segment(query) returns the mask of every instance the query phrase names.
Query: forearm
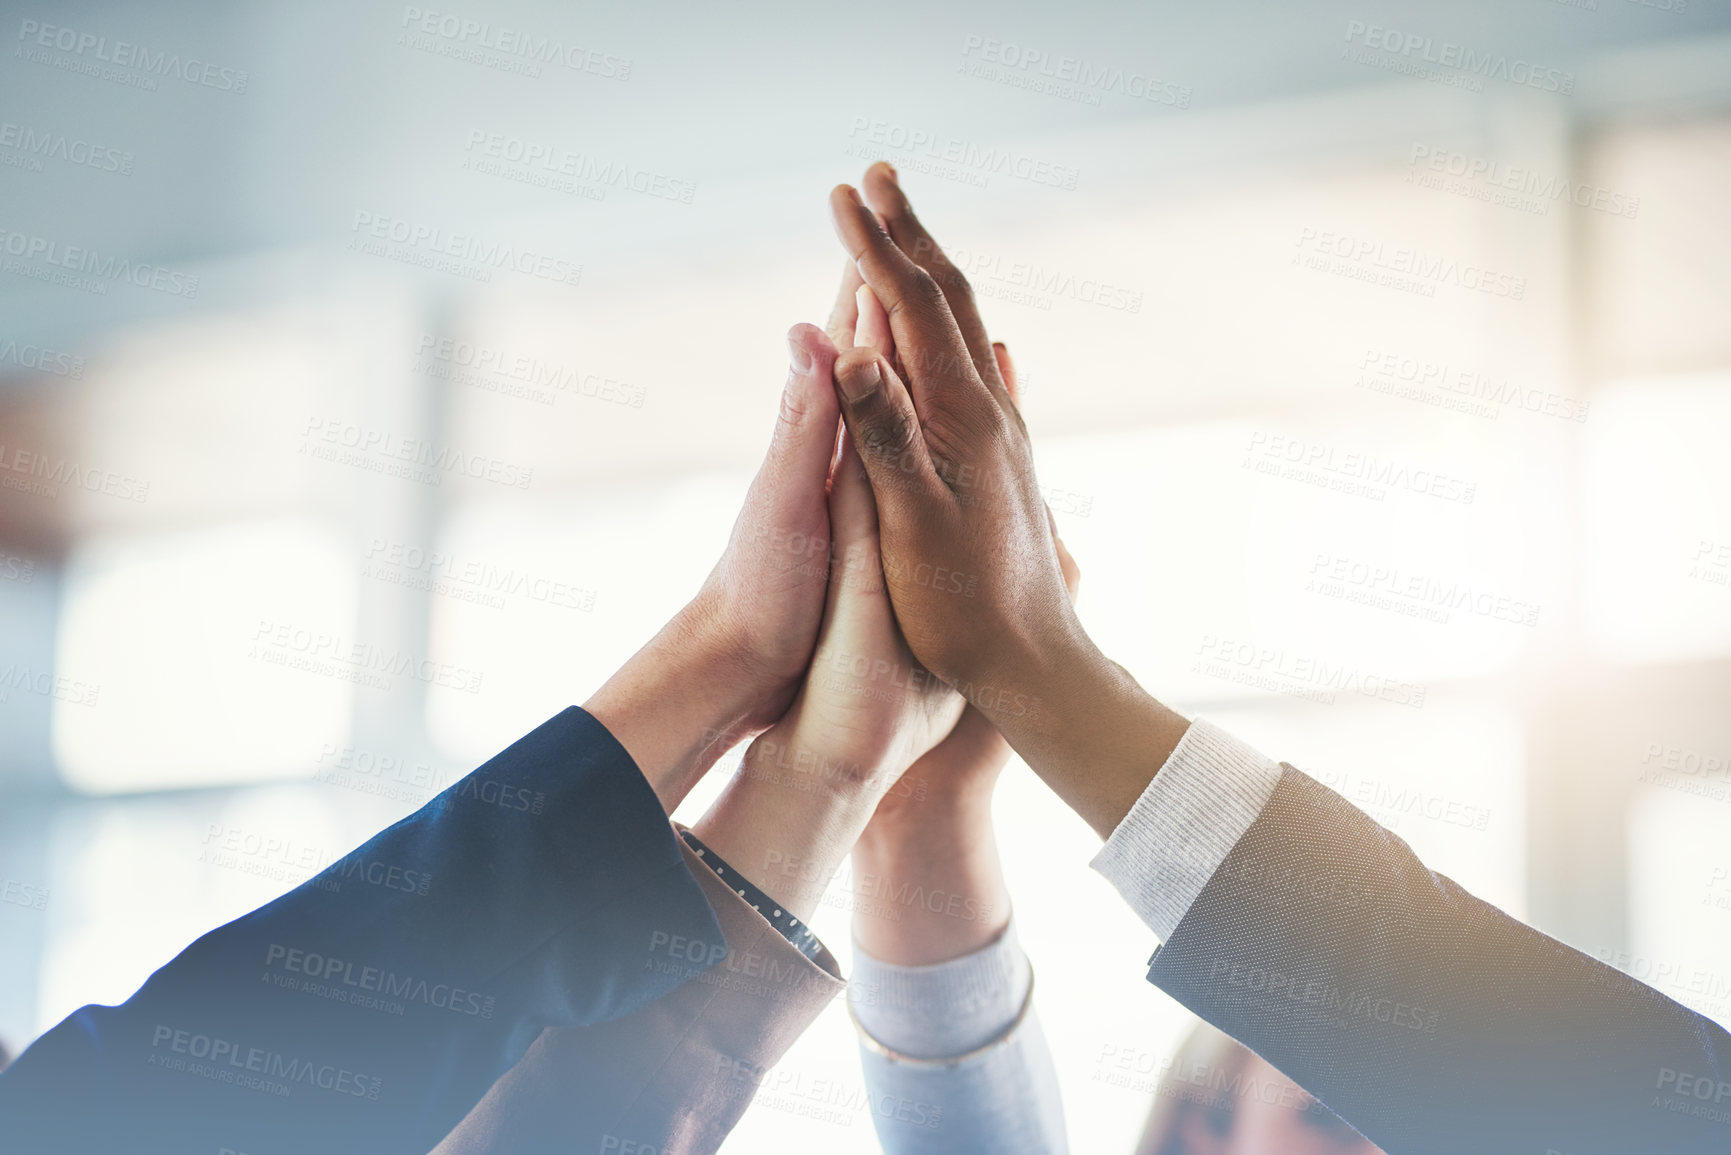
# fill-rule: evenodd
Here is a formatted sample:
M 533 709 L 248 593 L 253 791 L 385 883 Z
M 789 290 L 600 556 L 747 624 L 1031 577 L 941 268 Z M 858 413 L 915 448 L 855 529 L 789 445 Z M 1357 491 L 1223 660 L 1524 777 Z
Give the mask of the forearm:
M 1033 970 L 1010 924 L 989 943 L 965 955 L 933 964 L 905 966 L 881 961 L 861 942 L 848 998 L 861 1034 L 861 1065 L 872 1100 L 894 1108 L 877 1112 L 874 1120 L 885 1155 L 992 1153 L 996 1155 L 1057 1155 L 1065 1150 L 1063 1110 L 1055 1069 L 1032 1004 Z
M 628 751 L 669 814 L 724 752 L 751 732 L 744 720 L 760 706 L 739 689 L 744 682 L 733 658 L 714 639 L 696 602 L 684 609 L 614 674 L 584 705 Z
M 991 820 L 989 790 L 963 798 L 948 797 L 940 791 L 900 806 L 893 821 L 873 821 L 854 848 L 852 859 L 856 883 L 864 898 L 855 909 L 853 932 L 858 946 L 878 961 L 906 966 L 929 965 L 977 952 L 1000 936 L 1009 920 L 1010 900 Z M 920 893 L 926 901 L 906 903 L 875 901 L 876 894 Z
M 1032 1004 L 1033 969 L 1013 930 L 1007 887 L 991 820 L 992 789 L 1008 752 L 1001 737 L 972 713 L 948 742 L 907 772 L 925 791 L 885 804 L 853 851 L 857 887 L 866 900 L 855 910 L 855 972 L 849 998 L 861 1036 L 861 1063 L 872 1098 L 899 1107 L 874 1119 L 884 1151 L 892 1155 L 938 1152 L 1053 1153 L 1065 1150 L 1063 1113 L 1055 1070 Z M 913 902 L 874 901 L 881 896 L 919 895 Z
M 1125 669 L 1108 659 L 1084 636 L 1019 662 L 996 682 L 1002 688 L 980 704 L 1014 749 L 1056 794 L 1105 839 L 1113 832 L 1181 741 L 1190 723 L 1146 692 Z
M 1185 911 L 1148 911 L 1164 943 L 1150 964 L 1149 981 L 1263 1057 L 1387 1151 L 1426 1153 L 1472 1151 L 1725 1152 L 1725 1124 L 1690 1108 L 1690 1095 L 1721 1084 L 1731 1034 L 1651 989 L 1511 918 L 1424 865 L 1408 845 L 1335 793 L 1287 766 L 1266 801 Z M 1216 740 L 1211 765 L 1190 758 L 1190 741 L 1156 782 L 1159 790 L 1199 774 L 1218 785 L 1226 744 Z M 1125 873 L 1104 870 L 1122 890 Z
M 49 1033 L 0 1077 L 0 1112 L 11 1150 L 177 1152 L 218 1148 L 424 1152 L 511 1066 L 543 1027 L 588 1025 L 632 1012 L 675 989 L 699 967 L 652 969 L 656 941 L 715 941 L 720 929 L 655 800 L 615 741 L 584 712 L 570 708 L 292 892 L 190 944 L 120 1007 L 86 1007 Z M 329 1080 L 296 1082 L 296 1072 L 328 1072 Z M 201 1079 L 196 1058 L 226 1077 Z
M 698 950 L 727 952 L 714 969 L 627 1017 L 585 1027 L 548 1029 L 436 1150 L 434 1155 L 543 1155 L 635 1151 L 665 1155 L 704 1155 L 717 1149 L 753 1100 L 763 1077 L 845 987 L 830 956 L 808 957 L 766 924 L 763 917 L 685 846 L 683 856 L 719 921 L 723 941 L 698 945 Z M 688 961 L 693 948 L 684 941 L 657 957 L 657 965 Z
M 831 758 L 797 736 L 779 741 L 772 732 L 749 747 L 739 769 L 709 810 L 692 828 L 701 841 L 802 922 L 810 919 L 836 870 L 869 822 L 881 791 L 882 773 L 857 773 L 858 768 L 839 758 Z

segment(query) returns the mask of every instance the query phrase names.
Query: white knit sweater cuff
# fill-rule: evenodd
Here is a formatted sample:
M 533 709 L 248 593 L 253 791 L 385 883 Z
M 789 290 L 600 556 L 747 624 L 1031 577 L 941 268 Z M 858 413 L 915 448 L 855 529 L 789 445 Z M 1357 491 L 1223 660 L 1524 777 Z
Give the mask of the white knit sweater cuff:
M 1020 1014 L 1032 980 L 1031 966 L 1018 941 L 1013 921 L 996 941 L 974 953 L 941 963 L 923 966 L 904 966 L 878 961 L 856 945 L 849 997 L 860 1027 L 882 1046 L 910 1057 L 939 1059 L 962 1055 L 1002 1035 Z
M 1110 881 L 1161 941 L 1167 940 L 1220 864 L 1261 813 L 1282 775 L 1280 765 L 1202 719 L 1196 719 L 1090 865 Z

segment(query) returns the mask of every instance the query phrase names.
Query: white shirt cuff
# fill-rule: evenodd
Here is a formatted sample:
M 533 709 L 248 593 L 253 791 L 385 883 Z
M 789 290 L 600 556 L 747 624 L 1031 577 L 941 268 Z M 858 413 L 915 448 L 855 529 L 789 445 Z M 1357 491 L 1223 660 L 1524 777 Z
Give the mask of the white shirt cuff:
M 1020 946 L 1012 921 L 996 941 L 967 956 L 927 966 L 901 966 L 874 959 L 856 944 L 853 973 L 849 986 L 850 1003 L 861 1028 L 883 1047 L 913 1058 L 942 1059 L 965 1054 L 1003 1035 L 1021 1014 L 1032 980 L 1031 964 Z
M 1220 864 L 1260 814 L 1282 776 L 1280 765 L 1201 718 L 1193 721 L 1180 742 L 1090 864 L 1112 884 L 1161 941 L 1167 940 Z

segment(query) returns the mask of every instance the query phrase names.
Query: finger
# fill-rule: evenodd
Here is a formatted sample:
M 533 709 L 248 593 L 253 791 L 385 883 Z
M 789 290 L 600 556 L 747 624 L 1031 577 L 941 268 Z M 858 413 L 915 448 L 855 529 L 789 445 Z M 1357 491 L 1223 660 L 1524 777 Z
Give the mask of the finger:
M 857 348 L 839 355 L 834 362 L 834 379 L 842 416 L 880 508 L 894 509 L 913 497 L 950 494 L 932 462 L 910 394 L 887 361 L 870 348 Z
M 1072 605 L 1078 599 L 1081 574 L 1079 565 L 1061 539 L 1055 537 L 1054 542 L 1057 552 L 1061 571 Z
M 771 483 L 790 490 L 790 500 L 802 493 L 821 493 L 835 451 L 839 407 L 831 381 L 838 351 L 827 335 L 813 325 L 801 323 L 788 332 L 790 368 L 780 403 L 776 431 L 759 476 Z
M 832 518 L 832 536 L 838 547 L 867 546 L 875 550 L 878 534 L 877 509 L 864 464 L 851 440 L 843 441 L 835 471 L 835 481 L 831 496 Z
M 1003 385 L 1012 403 L 1019 409 L 1020 400 L 1019 383 L 1015 367 L 1006 345 L 1001 342 L 992 342 L 992 349 L 995 362 Z
M 948 257 L 917 218 L 893 168 L 880 161 L 868 168 L 863 184 L 866 197 L 894 242 L 913 262 L 932 276 L 941 289 L 980 377 L 985 383 L 1000 385 L 999 370 L 972 288 L 965 275 Z
M 854 340 L 855 347 L 872 347 L 887 360 L 894 361 L 894 347 L 887 314 L 871 288 L 862 283 L 856 293 L 858 319 L 855 327 Z
M 1045 508 L 1047 519 L 1063 579 L 1072 603 L 1077 599 L 1081 574 L 1080 568 L 1061 538 L 1054 515 L 1048 503 Z
M 909 370 L 908 390 L 917 408 L 933 404 L 947 405 L 967 394 L 984 398 L 988 393 L 937 282 L 897 247 L 851 186 L 840 185 L 831 193 L 830 204 L 839 237 L 887 312 L 900 357 Z
M 856 262 L 850 257 L 845 260 L 837 296 L 825 329 L 837 349 L 844 350 L 852 347 L 858 316 L 856 298 L 857 291 L 863 284 Z
M 834 557 L 830 578 L 829 601 L 832 621 L 840 605 L 883 590 L 876 505 L 863 463 L 850 440 L 844 442 L 835 470 L 830 499 L 831 534 L 834 545 Z

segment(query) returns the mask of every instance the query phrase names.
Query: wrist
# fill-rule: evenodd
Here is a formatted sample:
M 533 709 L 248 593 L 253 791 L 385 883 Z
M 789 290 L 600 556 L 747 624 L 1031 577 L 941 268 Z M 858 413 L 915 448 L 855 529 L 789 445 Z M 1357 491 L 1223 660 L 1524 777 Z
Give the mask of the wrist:
M 808 682 L 806 694 L 798 699 L 785 717 L 751 744 L 742 763 L 742 768 L 806 793 L 820 794 L 839 808 L 862 808 L 868 817 L 884 795 L 894 787 L 908 761 L 898 753 L 898 735 L 891 729 L 879 731 L 876 727 L 889 724 L 875 717 L 837 716 L 814 703 Z
M 694 829 L 703 841 L 796 917 L 808 920 L 840 865 L 871 818 L 875 796 L 859 790 L 832 787 L 824 782 L 821 762 L 800 763 L 780 756 L 782 751 L 793 749 L 793 740 L 779 726 L 753 742 L 734 777 Z
M 629 752 L 669 814 L 725 750 L 759 729 L 765 690 L 742 667 L 740 659 L 712 618 L 695 602 L 687 606 L 620 668 L 584 705 Z
M 1096 651 L 1072 653 L 1061 676 L 1047 681 L 1048 693 L 1036 715 L 1020 726 L 1002 726 L 1006 737 L 1037 774 L 1104 839 L 1110 835 L 1167 760 L 1189 726 L 1188 720 L 1154 699 L 1118 664 Z
M 882 826 L 876 819 L 853 848 L 853 879 L 857 896 L 852 929 L 857 944 L 875 959 L 900 965 L 929 965 L 970 954 L 996 939 L 1010 920 L 1010 901 L 989 816 L 952 813 L 915 823 Z
M 751 643 L 749 631 L 726 600 L 707 586 L 680 610 L 656 638 L 667 645 L 669 664 L 710 680 L 715 689 L 712 711 L 731 714 L 736 723 L 750 733 L 760 732 L 781 718 L 792 702 L 804 674 L 804 661 L 792 673 L 769 669 Z
M 941 775 L 923 776 L 917 763 L 884 795 L 858 843 L 860 851 L 878 858 L 902 856 L 911 847 L 965 844 L 983 834 L 989 837 L 992 825 L 992 803 L 995 780 L 957 785 L 952 778 Z

